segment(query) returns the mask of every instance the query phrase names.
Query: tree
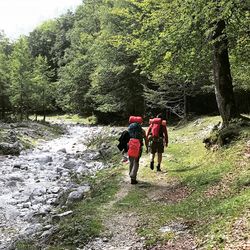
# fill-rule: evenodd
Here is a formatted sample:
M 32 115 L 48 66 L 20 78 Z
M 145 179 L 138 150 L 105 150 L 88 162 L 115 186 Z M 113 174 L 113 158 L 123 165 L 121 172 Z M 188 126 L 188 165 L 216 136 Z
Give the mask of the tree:
M 99 14 L 100 7 L 103 1 L 101 0 L 96 0 L 94 1 L 86 0 L 83 5 L 80 5 L 76 11 L 74 18 L 74 26 L 67 35 L 70 40 L 70 47 L 65 50 L 65 54 L 63 58 L 63 63 L 59 70 L 59 80 L 57 84 L 57 103 L 64 111 L 81 113 L 82 114 L 91 114 L 93 110 L 93 105 L 91 100 L 87 95 L 91 81 L 90 77 L 94 69 L 93 56 L 93 52 L 92 47 L 100 29 Z
M 35 111 L 36 115 L 36 120 L 37 118 L 37 113 L 42 113 L 43 115 L 43 120 L 45 121 L 47 111 L 52 109 L 52 102 L 54 97 L 53 97 L 52 93 L 54 93 L 54 90 L 53 85 L 50 81 L 51 75 L 52 73 L 49 68 L 46 58 L 43 57 L 39 55 L 39 56 L 35 58 L 34 67 L 34 69 L 32 75 L 32 90 L 33 88 L 32 95 L 32 101 L 31 99 L 33 110 Z
M 213 71 L 217 99 L 220 112 L 225 126 L 233 118 L 238 116 L 237 108 L 234 104 L 233 90 L 230 72 L 230 64 L 228 58 L 228 49 L 232 49 L 234 45 L 232 37 L 236 34 L 232 32 L 232 22 L 234 26 L 240 14 L 246 20 L 246 3 L 240 0 L 222 1 L 207 1 L 203 0 L 195 1 L 185 1 L 175 0 L 170 2 L 151 0 L 144 1 L 126 0 L 129 7 L 129 11 L 124 10 L 125 15 L 130 24 L 134 20 L 134 30 L 129 37 L 123 37 L 125 42 L 127 39 L 128 48 L 133 49 L 139 52 L 139 56 L 137 63 L 150 78 L 157 82 L 157 79 L 170 75 L 173 75 L 183 83 L 188 82 L 196 83 L 203 79 L 203 82 L 208 83 Z M 220 67 L 221 63 L 223 63 L 224 67 Z M 214 60 L 211 60 L 213 54 Z
M 10 96 L 10 100 L 13 107 L 15 111 L 17 111 L 20 115 L 20 119 L 23 120 L 23 115 L 26 114 L 27 118 L 32 106 L 32 80 L 31 82 L 32 74 L 32 57 L 28 46 L 28 42 L 26 37 L 21 37 L 16 41 L 11 57 L 11 73 Z
M 57 24 L 56 20 L 49 20 L 44 22 L 30 33 L 28 37 L 29 47 L 33 58 L 34 58 L 40 55 L 47 58 L 48 63 L 51 69 L 55 69 L 55 72 L 58 67 L 58 61 L 54 58 L 56 58 L 56 56 L 53 50 L 53 47 L 56 42 L 57 28 Z M 54 74 L 52 79 L 50 80 L 55 81 L 57 80 L 57 76 L 58 75 Z
M 215 87 L 215 91 L 217 103 L 224 125 L 228 125 L 229 121 L 233 118 L 239 117 L 238 111 L 236 107 L 233 89 L 231 73 L 230 66 L 228 51 L 228 43 L 227 36 L 225 32 L 226 25 L 224 20 L 218 20 L 215 27 L 215 31 L 212 39 L 214 43 L 213 54 L 213 68 Z
M 94 104 L 94 109 L 98 112 L 105 116 L 109 116 L 111 114 L 124 118 L 131 114 L 144 114 L 144 99 L 142 95 L 143 89 L 142 83 L 146 82 L 146 78 L 140 75 L 140 71 L 136 71 L 135 61 L 137 57 L 136 52 L 127 49 L 124 43 L 120 42 L 119 37 L 129 35 L 132 29 L 124 22 L 124 19 L 120 12 L 120 9 L 123 4 L 123 1 L 106 1 L 103 5 L 100 12 L 100 21 L 101 29 L 98 36 L 95 40 L 92 50 L 94 52 L 93 59 L 96 66 L 91 78 L 91 87 L 89 93 Z
M 0 119 L 5 119 L 5 113 L 8 108 L 10 108 L 8 90 L 10 82 L 10 70 L 9 59 L 11 51 L 11 47 L 9 41 L 5 36 L 4 34 L 0 33 L 0 111 L 1 109 L 0 115 Z
M 167 109 L 183 118 L 186 114 L 186 106 L 187 95 L 193 95 L 201 90 L 201 83 L 211 84 L 209 80 L 209 71 L 207 67 L 207 52 L 203 49 L 193 47 L 192 43 L 187 39 L 185 48 L 183 48 L 181 43 L 184 38 L 178 35 L 180 23 L 176 27 L 173 23 L 174 18 L 179 17 L 177 13 L 173 11 L 173 2 L 166 2 L 150 0 L 151 1 L 139 1 L 128 0 L 121 1 L 115 14 L 122 20 L 124 32 L 117 33 L 116 38 L 117 43 L 126 47 L 127 53 L 132 53 L 136 55 L 134 63 L 136 67 L 135 71 L 139 72 L 144 79 L 143 83 L 144 87 L 144 95 L 147 107 L 151 109 Z M 186 37 L 192 36 L 200 44 L 201 39 L 197 32 L 189 33 L 189 27 L 183 27 L 187 34 Z

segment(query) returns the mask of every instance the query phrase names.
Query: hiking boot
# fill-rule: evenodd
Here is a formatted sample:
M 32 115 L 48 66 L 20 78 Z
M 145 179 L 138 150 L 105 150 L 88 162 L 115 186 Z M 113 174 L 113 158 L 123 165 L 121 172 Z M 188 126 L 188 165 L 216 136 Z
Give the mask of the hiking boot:
M 135 179 L 131 179 L 131 184 L 138 184 L 138 181 Z
M 157 167 L 157 171 L 161 171 L 160 165 L 158 163 Z
M 150 162 L 150 167 L 152 171 L 154 168 L 154 162 Z

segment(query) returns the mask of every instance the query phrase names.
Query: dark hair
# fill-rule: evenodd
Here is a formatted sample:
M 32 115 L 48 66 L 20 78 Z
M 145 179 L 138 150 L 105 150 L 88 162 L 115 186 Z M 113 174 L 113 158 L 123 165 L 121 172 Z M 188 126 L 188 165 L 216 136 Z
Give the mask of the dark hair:
M 157 116 L 157 118 L 159 118 L 163 119 L 162 114 L 160 112 Z

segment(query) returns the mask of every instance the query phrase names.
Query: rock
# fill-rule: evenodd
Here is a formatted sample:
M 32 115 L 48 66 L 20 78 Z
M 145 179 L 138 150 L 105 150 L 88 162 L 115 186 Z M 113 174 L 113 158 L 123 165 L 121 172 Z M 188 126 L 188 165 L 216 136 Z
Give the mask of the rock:
M 87 166 L 79 166 L 77 170 L 76 169 L 76 173 L 80 174 L 85 173 L 89 172 L 87 171 L 89 170 L 85 167 Z
M 22 163 L 20 162 L 16 162 L 15 164 L 14 162 L 13 168 L 21 169 Z
M 50 156 L 43 156 L 39 158 L 38 157 L 38 162 L 41 163 L 45 164 L 53 161 L 52 157 Z
M 51 198 L 47 200 L 46 203 L 46 204 L 51 205 L 57 205 L 58 203 L 57 204 L 57 199 L 55 198 Z
M 82 200 L 85 194 L 90 191 L 90 187 L 89 185 L 85 185 L 85 186 L 78 187 L 77 190 L 70 193 L 67 200 L 67 203 L 71 203 L 76 202 Z
M 55 231 L 55 230 L 53 227 L 49 229 L 44 231 L 41 236 L 42 239 L 44 240 L 52 235 Z
M 67 161 L 66 161 L 63 166 L 63 168 L 70 169 L 74 169 L 74 168 L 77 164 L 77 162 L 75 160 L 71 159 Z
M 22 207 L 25 208 L 30 208 L 31 206 L 31 202 L 26 202 L 28 203 L 24 203 Z
M 59 148 L 58 152 L 67 153 L 66 149 L 64 148 L 60 149 Z
M 32 196 L 40 196 L 44 195 L 47 191 L 45 187 L 38 187 L 40 188 L 35 188 L 32 193 Z
M 106 166 L 98 161 L 102 157 L 98 151 L 87 149 L 85 143 L 87 139 L 95 136 L 95 133 L 101 133 L 100 129 L 72 127 L 70 125 L 68 135 L 58 139 L 49 141 L 41 140 L 37 148 L 30 150 L 20 151 L 23 147 L 14 141 L 14 132 L 23 134 L 27 132 L 29 136 L 36 138 L 37 132 L 31 131 L 29 126 L 26 130 L 22 128 L 18 132 L 19 126 L 9 137 L 13 136 L 12 144 L 9 139 L 7 147 L 12 148 L 17 145 L 20 152 L 19 157 L 9 155 L 0 157 L 0 204 L 3 200 L 1 211 L 8 209 L 8 218 L 0 218 L 0 225 L 6 225 L 6 233 L 0 234 L 1 241 L 4 242 L 4 248 L 10 242 L 25 231 L 26 235 L 32 237 L 37 237 L 44 233 L 45 239 L 55 229 L 50 225 L 52 217 L 57 220 L 65 216 L 70 216 L 73 211 L 67 211 L 66 201 L 69 202 L 79 201 L 85 197 L 91 189 L 89 185 L 82 183 L 80 185 L 73 182 L 72 175 L 75 176 L 82 174 L 94 175 L 96 171 Z M 57 210 L 53 205 L 60 205 L 60 209 L 64 209 L 65 213 L 58 214 Z M 42 228 L 33 224 L 38 221 L 48 226 Z M 103 149 L 109 148 L 108 144 L 102 144 Z M 69 152 L 66 151 L 71 144 L 76 148 L 69 148 Z M 87 137 L 87 138 L 82 138 L 83 133 Z M 78 150 L 79 154 L 75 153 Z M 37 218 L 34 216 L 41 216 Z
M 22 179 L 21 175 L 19 176 L 17 175 L 13 175 L 9 177 L 9 180 L 12 181 L 20 182 L 24 182 L 23 177 Z
M 61 188 L 59 187 L 54 187 L 50 189 L 49 192 L 55 194 L 59 193 L 59 192 Z
M 27 227 L 24 231 L 24 235 L 28 235 L 27 236 L 33 235 L 38 232 L 42 231 L 43 227 L 41 224 L 37 223 L 38 224 L 34 224 Z
M 106 243 L 107 241 L 108 243 L 109 239 L 105 237 L 101 240 Z
M 70 215 L 74 212 L 72 211 L 66 211 L 66 212 L 59 214 L 53 215 L 52 218 L 53 221 L 58 221 L 63 217 Z
M 17 187 L 17 182 L 15 181 L 9 181 L 8 183 L 7 181 L 6 187 L 9 188 Z
M 28 170 L 28 166 L 26 165 L 22 165 L 21 168 L 21 170 L 26 170 L 27 171 Z
M 49 224 L 50 225 L 45 225 L 43 228 L 44 231 L 47 230 L 51 229 L 53 226 Z
M 39 215 L 44 216 L 48 214 L 49 212 L 50 214 L 51 209 L 49 205 L 45 205 L 39 208 L 39 209 L 35 214 L 35 215 Z
M 64 168 L 58 167 L 57 167 L 56 170 L 57 173 L 61 173 L 66 170 L 62 169 Z

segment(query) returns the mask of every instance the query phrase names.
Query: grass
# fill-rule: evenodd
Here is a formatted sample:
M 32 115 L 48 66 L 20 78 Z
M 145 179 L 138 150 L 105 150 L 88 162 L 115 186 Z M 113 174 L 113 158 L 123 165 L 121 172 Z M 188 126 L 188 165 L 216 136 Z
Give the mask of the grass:
M 141 168 L 140 178 L 148 183 L 145 187 L 132 190 L 117 206 L 118 211 L 135 211 L 139 214 L 143 226 L 137 230 L 142 236 L 146 237 L 147 245 L 151 246 L 160 241 L 166 241 L 170 238 L 174 237 L 173 233 L 168 233 L 164 235 L 158 231 L 161 227 L 171 222 L 180 220 L 188 223 L 191 221 L 193 225 L 191 229 L 194 236 L 198 238 L 200 242 L 205 242 L 205 249 L 219 248 L 223 249 L 226 237 L 230 237 L 232 225 L 236 219 L 241 217 L 249 208 L 250 192 L 249 188 L 250 178 L 249 159 L 247 160 L 248 164 L 241 160 L 250 133 L 247 132 L 249 128 L 243 129 L 244 136 L 227 147 L 221 148 L 215 152 L 207 151 L 199 138 L 195 136 L 213 122 L 215 125 L 218 121 L 218 117 L 213 118 L 211 117 L 202 121 L 198 129 L 193 122 L 177 130 L 169 128 L 170 145 L 167 151 L 167 156 L 163 161 L 163 169 L 167 169 L 168 175 L 156 174 L 150 171 L 149 168 Z M 149 198 L 148 193 L 152 193 L 156 190 L 161 189 L 166 189 L 167 184 L 173 180 L 177 180 L 180 186 L 191 190 L 191 194 L 179 202 L 174 203 L 162 202 L 158 202 Z M 213 192 L 209 196 L 209 191 Z
M 141 184 L 132 187 L 126 196 L 107 209 L 104 207 L 112 201 L 119 188 L 123 170 L 117 163 L 119 159 L 119 154 L 110 154 L 111 159 L 106 157 L 106 161 L 113 162 L 114 168 L 100 172 L 93 178 L 86 180 L 93 187 L 91 196 L 71 207 L 67 207 L 65 211 L 70 209 L 74 211 L 73 215 L 61 220 L 58 225 L 58 231 L 50 240 L 50 250 L 75 249 L 82 246 L 91 238 L 101 236 L 104 230 L 103 221 L 117 213 L 121 214 L 126 213 L 136 214 L 139 219 L 139 226 L 136 230 L 140 236 L 145 238 L 148 248 L 160 243 L 164 245 L 167 241 L 176 239 L 179 233 L 173 232 L 161 233 L 160 228 L 175 222 L 182 223 L 188 226 L 189 232 L 202 249 L 226 249 L 226 244 L 230 239 L 234 242 L 236 233 L 244 240 L 249 239 L 250 225 L 246 225 L 244 230 L 235 231 L 235 223 L 242 218 L 250 218 L 245 216 L 250 207 L 249 203 L 250 197 L 250 163 L 249 158 L 244 158 L 250 136 L 249 126 L 243 129 L 239 138 L 228 145 L 215 151 L 207 150 L 202 142 L 202 138 L 210 126 L 219 122 L 219 117 L 204 117 L 197 121 L 193 121 L 184 126 L 176 128 L 169 128 L 169 136 L 170 140 L 169 147 L 164 154 L 162 168 L 168 173 L 151 171 L 148 163 L 141 164 L 138 177 Z M 111 147 L 118 143 L 112 138 L 105 138 L 99 135 L 95 140 L 90 141 L 89 146 L 93 148 L 104 143 Z M 143 156 L 142 162 L 149 162 L 149 156 Z
M 75 123 L 83 124 L 88 125 L 92 125 L 97 124 L 97 119 L 94 115 L 87 117 L 83 117 L 79 115 L 75 114 L 67 114 L 63 115 L 50 115 L 46 116 L 46 120 L 47 122 L 58 123 L 64 122 Z M 37 119 L 41 121 L 43 120 L 43 116 L 38 116 Z M 30 116 L 30 119 L 35 120 L 35 116 Z

